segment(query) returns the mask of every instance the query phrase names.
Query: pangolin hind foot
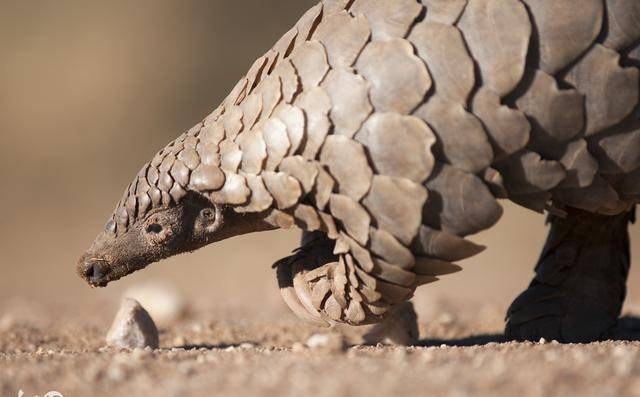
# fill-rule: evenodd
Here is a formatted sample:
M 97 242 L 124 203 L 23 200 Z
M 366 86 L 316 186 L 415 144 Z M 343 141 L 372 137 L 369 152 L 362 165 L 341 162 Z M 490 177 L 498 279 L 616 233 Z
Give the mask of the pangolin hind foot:
M 630 254 L 628 226 L 634 216 L 631 212 L 613 216 L 599 215 L 569 208 L 566 218 L 550 216 L 551 230 L 536 269 L 536 275 L 527 290 L 517 297 L 508 310 L 505 334 L 513 339 L 537 341 L 542 338 L 564 342 L 585 342 L 602 339 L 609 336 L 620 314 L 626 293 L 626 282 L 630 265 Z

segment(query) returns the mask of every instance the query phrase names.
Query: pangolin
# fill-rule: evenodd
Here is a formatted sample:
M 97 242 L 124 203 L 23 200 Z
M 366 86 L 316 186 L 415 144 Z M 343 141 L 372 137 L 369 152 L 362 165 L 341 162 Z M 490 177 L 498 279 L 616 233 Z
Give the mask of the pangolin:
M 600 339 L 614 326 L 622 305 L 630 259 L 628 227 L 640 197 L 640 121 L 639 117 L 640 1 L 629 0 L 324 0 L 310 9 L 277 43 L 254 63 L 216 110 L 157 153 L 139 172 L 125 192 L 104 229 L 78 263 L 78 273 L 93 286 L 102 286 L 161 259 L 244 233 L 297 226 L 304 231 L 302 245 L 294 254 L 275 263 L 279 287 L 288 306 L 301 318 L 316 324 L 369 324 L 382 321 L 391 308 L 411 298 L 416 288 L 460 269 L 455 263 L 484 250 L 466 237 L 494 226 L 503 212 L 498 200 L 505 199 L 550 216 L 551 231 L 530 287 L 514 301 L 507 314 L 507 334 L 516 339 L 544 338 L 571 341 Z

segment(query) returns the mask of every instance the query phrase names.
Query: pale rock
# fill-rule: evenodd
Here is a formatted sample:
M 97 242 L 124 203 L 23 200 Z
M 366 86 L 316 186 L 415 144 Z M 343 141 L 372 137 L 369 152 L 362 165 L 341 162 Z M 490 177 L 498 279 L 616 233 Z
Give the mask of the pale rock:
M 111 347 L 123 349 L 132 349 L 149 347 L 153 349 L 158 348 L 159 344 L 158 332 L 155 323 L 146 310 L 134 299 L 126 298 L 123 300 L 112 325 L 108 332 L 106 339 L 107 345 Z

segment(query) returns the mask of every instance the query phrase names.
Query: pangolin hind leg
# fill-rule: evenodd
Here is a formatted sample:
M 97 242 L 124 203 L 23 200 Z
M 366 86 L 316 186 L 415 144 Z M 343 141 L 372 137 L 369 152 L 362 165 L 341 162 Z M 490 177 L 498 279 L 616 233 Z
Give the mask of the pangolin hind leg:
M 628 226 L 634 219 L 634 211 L 614 216 L 600 215 L 570 208 L 566 217 L 550 216 L 551 229 L 540 259 L 535 269 L 536 274 L 528 289 L 515 299 L 507 311 L 506 336 L 520 340 L 538 340 L 542 338 L 567 342 L 584 342 L 596 340 L 606 337 L 616 324 L 626 293 L 626 282 L 630 265 L 630 246 Z

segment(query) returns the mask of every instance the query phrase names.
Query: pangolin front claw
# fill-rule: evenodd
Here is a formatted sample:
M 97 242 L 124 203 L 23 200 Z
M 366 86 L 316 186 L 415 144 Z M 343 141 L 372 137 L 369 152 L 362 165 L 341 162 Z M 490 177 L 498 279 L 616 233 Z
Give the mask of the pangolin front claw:
M 347 323 L 353 325 L 373 324 L 381 322 L 395 303 L 385 301 L 375 287 L 370 280 L 362 281 L 365 276 L 349 254 L 333 255 L 334 241 L 325 237 L 310 240 L 292 255 L 275 263 L 280 291 L 287 305 L 299 318 L 316 325 L 326 326 L 338 323 Z

